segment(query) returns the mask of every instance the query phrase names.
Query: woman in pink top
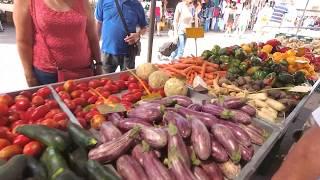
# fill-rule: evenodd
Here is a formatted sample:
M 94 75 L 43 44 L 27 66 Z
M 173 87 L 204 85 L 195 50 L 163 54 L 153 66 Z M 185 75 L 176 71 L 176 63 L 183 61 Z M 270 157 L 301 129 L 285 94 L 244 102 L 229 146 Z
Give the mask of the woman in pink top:
M 88 0 L 14 0 L 14 20 L 16 28 L 16 38 L 18 50 L 24 70 L 27 82 L 29 86 L 52 83 L 65 80 L 72 78 L 81 78 L 87 76 L 94 75 L 91 66 L 94 61 L 97 66 L 97 72 L 101 73 L 100 62 L 99 40 L 95 30 L 94 20 Z

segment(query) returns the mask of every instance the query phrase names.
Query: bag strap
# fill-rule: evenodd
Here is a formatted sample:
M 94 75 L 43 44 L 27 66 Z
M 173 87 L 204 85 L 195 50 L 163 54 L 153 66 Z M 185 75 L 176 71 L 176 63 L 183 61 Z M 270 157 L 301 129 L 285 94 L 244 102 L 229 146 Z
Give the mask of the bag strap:
M 128 26 L 126 22 L 121 8 L 119 2 L 119 0 L 114 0 L 116 5 L 117 9 L 119 15 L 125 30 L 128 35 L 130 35 L 130 32 Z
M 31 2 L 31 7 L 33 12 L 32 13 L 34 17 L 34 21 L 33 22 L 35 26 L 35 28 L 37 28 L 41 37 L 42 37 L 45 47 L 47 50 L 49 58 L 52 60 L 57 69 L 59 69 L 57 62 L 53 57 L 53 55 L 52 55 L 48 45 L 45 37 L 44 34 L 39 26 L 37 22 L 37 14 L 35 8 L 35 3 L 34 1 L 36 0 L 30 0 Z

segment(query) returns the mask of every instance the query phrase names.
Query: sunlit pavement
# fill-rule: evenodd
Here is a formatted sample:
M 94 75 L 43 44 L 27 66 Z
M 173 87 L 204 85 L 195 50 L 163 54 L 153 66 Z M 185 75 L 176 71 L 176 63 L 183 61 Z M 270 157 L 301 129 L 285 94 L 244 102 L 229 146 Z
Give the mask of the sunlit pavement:
M 0 92 L 6 92 L 18 90 L 23 89 L 28 87 L 25 81 L 23 71 L 17 52 L 15 40 L 15 35 L 13 27 L 6 27 L 5 32 L 0 32 Z M 198 55 L 200 55 L 202 51 L 212 48 L 214 44 L 218 44 L 221 46 L 226 46 L 254 41 L 262 41 L 270 37 L 264 36 L 264 39 L 258 36 L 253 33 L 247 33 L 241 36 L 241 38 L 237 35 L 226 35 L 222 33 L 211 33 L 206 33 L 204 38 L 197 39 L 198 49 Z M 162 33 L 162 36 L 154 36 L 153 50 L 152 63 L 166 63 L 169 61 L 160 61 L 158 57 L 159 53 L 158 52 L 159 47 L 164 43 L 171 40 L 166 33 Z M 142 44 L 142 49 L 141 56 L 137 57 L 136 61 L 136 65 L 138 65 L 147 62 L 148 36 L 149 35 L 145 35 L 141 40 Z M 185 56 L 191 55 L 196 55 L 195 48 L 195 39 L 188 39 L 185 50 Z

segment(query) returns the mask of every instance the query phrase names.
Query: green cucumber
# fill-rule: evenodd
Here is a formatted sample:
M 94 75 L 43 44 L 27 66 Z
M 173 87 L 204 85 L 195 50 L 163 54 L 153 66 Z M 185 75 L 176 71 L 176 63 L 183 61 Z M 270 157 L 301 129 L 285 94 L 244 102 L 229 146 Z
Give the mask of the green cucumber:
M 72 170 L 82 177 L 86 177 L 88 174 L 87 167 L 86 167 L 88 159 L 88 155 L 85 149 L 81 148 L 76 149 L 76 150 L 69 154 L 69 164 Z
M 67 128 L 70 135 L 72 139 L 79 147 L 88 148 L 95 146 L 98 142 L 92 134 L 88 131 L 75 124 L 71 122 L 70 121 Z
M 32 179 L 42 180 L 46 180 L 47 178 L 47 173 L 46 169 L 42 163 L 33 157 L 31 156 L 27 156 L 27 168 L 28 172 L 26 173 L 31 174 Z
M 68 139 L 65 138 L 67 137 L 62 135 L 65 134 L 61 131 L 56 129 L 50 128 L 46 126 L 42 125 L 25 125 L 23 126 L 19 126 L 16 130 L 17 132 L 26 136 L 32 139 L 33 139 L 37 140 L 46 145 L 49 146 L 55 147 L 58 150 L 64 152 L 62 151 L 66 150 L 69 145 L 68 143 Z
M 27 160 L 25 155 L 17 155 L 13 157 L 9 160 L 9 161 L 0 167 L 0 179 L 3 180 L 18 180 L 23 179 L 23 175 L 24 171 L 26 168 L 27 164 Z
M 56 180 L 83 180 L 82 178 L 78 177 L 75 173 L 70 170 L 68 170 L 68 169 L 64 171 L 55 178 L 52 179 Z
M 89 173 L 89 180 L 120 180 L 120 179 L 112 170 L 107 167 L 105 167 L 98 162 L 93 160 L 88 160 L 87 164 L 87 168 Z
M 67 163 L 63 157 L 58 150 L 57 150 L 53 147 L 47 147 L 47 148 L 41 157 L 41 162 L 45 165 L 48 172 L 48 179 L 54 179 L 57 177 L 66 170 L 68 170 L 69 169 Z

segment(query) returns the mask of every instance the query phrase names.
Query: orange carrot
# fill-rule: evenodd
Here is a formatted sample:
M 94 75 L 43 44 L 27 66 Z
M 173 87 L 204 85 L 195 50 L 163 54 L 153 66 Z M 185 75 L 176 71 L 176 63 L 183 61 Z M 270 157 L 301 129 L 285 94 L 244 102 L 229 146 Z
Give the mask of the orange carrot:
M 216 68 L 219 68 L 219 66 L 220 65 L 216 64 L 210 62 L 207 62 L 208 66 L 218 69 Z
M 165 68 L 167 70 L 175 73 L 181 76 L 184 76 L 185 78 L 186 74 L 184 71 L 183 71 L 176 69 L 172 67 L 169 66 Z
M 207 66 L 206 69 L 206 73 L 211 73 L 217 71 L 217 68 L 215 68 L 211 66 Z
M 199 66 L 193 65 L 189 67 L 182 71 L 185 73 L 186 73 L 191 70 L 195 71 L 199 73 L 201 72 L 201 67 Z
M 210 80 L 210 79 L 214 79 L 214 74 L 212 73 L 206 73 L 205 76 L 207 78 Z
M 172 64 L 171 67 L 182 70 L 189 67 L 191 65 L 187 64 L 179 63 L 174 63 L 176 64 Z
M 209 79 L 211 80 L 207 80 L 205 81 L 207 85 L 212 85 L 213 83 L 213 79 Z
M 203 78 L 204 78 L 206 70 L 207 63 L 205 62 L 204 62 L 201 68 L 201 73 L 200 77 Z

